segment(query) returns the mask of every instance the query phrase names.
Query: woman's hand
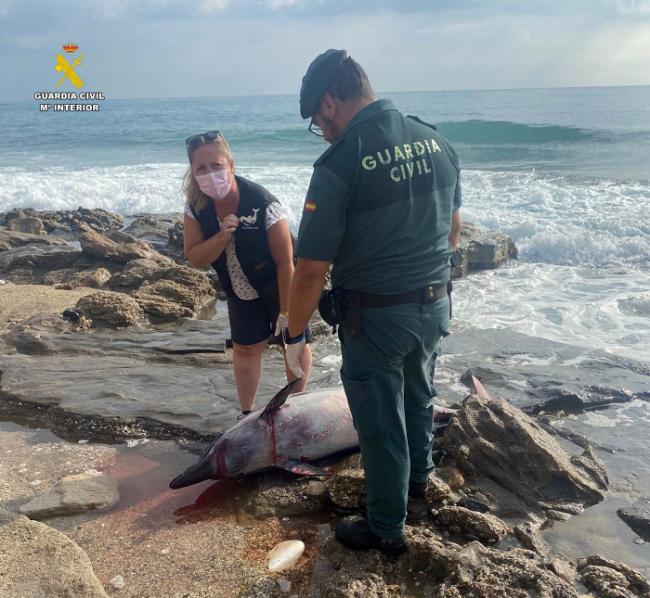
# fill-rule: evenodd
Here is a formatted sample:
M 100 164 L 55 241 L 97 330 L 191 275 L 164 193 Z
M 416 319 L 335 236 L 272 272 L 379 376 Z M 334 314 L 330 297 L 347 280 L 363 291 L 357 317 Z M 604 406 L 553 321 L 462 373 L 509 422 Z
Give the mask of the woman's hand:
M 221 232 L 226 242 L 230 241 L 232 235 L 237 229 L 239 225 L 239 219 L 235 214 L 230 214 L 225 217 L 221 223 Z

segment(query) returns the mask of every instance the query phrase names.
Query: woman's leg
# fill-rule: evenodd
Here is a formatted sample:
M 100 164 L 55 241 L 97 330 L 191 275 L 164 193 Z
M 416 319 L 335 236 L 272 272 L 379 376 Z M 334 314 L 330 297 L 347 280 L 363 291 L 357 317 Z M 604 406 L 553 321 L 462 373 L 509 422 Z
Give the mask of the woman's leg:
M 262 354 L 267 345 L 267 340 L 251 345 L 241 345 L 233 342 L 233 362 L 235 380 L 241 411 L 249 411 L 253 410 L 256 393 L 261 375 L 261 366 Z
M 295 387 L 294 393 L 302 392 L 306 387 L 308 383 L 312 364 L 312 353 L 310 344 L 306 344 L 302 355 L 299 360 L 300 365 L 304 375 L 299 383 Z M 288 382 L 295 381 L 296 377 L 288 367 L 286 360 L 286 353 L 285 356 L 285 369 Z

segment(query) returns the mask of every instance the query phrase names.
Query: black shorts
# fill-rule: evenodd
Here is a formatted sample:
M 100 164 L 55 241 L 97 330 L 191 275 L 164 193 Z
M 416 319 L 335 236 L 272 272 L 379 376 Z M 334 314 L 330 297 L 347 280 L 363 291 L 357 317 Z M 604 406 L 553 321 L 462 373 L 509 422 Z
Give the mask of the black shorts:
M 245 300 L 228 296 L 227 301 L 232 342 L 241 345 L 253 345 L 269 339 L 273 335 L 280 310 L 278 303 L 265 301 L 261 299 Z M 309 326 L 305 331 L 308 344 L 313 339 Z M 278 342 L 281 342 L 281 338 L 277 338 Z

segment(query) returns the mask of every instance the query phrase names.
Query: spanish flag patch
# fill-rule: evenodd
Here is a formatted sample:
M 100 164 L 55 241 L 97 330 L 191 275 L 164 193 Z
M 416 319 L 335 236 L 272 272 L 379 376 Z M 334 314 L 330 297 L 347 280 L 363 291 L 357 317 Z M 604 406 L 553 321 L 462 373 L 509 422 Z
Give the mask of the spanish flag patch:
M 305 201 L 304 210 L 306 212 L 314 212 L 316 209 L 316 202 L 312 200 L 307 200 Z

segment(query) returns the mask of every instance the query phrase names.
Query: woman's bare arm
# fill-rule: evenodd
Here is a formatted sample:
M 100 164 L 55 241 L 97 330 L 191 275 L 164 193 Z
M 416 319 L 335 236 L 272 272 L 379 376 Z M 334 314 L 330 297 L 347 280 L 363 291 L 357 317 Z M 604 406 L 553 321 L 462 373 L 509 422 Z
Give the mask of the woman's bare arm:
M 224 250 L 232 235 L 232 231 L 228 233 L 228 229 L 224 229 L 206 240 L 199 224 L 196 220 L 185 214 L 184 219 L 184 252 L 185 256 L 192 265 L 196 267 L 204 267 L 208 266 L 220 256 Z
M 273 224 L 267 231 L 267 235 L 270 252 L 276 264 L 277 269 L 278 287 L 280 303 L 280 312 L 286 314 L 288 310 L 290 286 L 294 270 L 292 241 L 287 221 L 283 219 Z

